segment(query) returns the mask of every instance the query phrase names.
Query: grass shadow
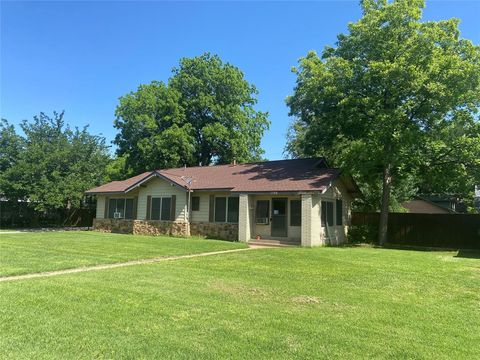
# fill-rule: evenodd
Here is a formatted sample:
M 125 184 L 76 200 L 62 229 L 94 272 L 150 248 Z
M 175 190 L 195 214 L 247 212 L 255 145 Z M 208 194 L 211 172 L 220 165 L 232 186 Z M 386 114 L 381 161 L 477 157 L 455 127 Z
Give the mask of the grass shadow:
M 472 250 L 460 249 L 455 257 L 461 258 L 480 259 L 480 250 Z

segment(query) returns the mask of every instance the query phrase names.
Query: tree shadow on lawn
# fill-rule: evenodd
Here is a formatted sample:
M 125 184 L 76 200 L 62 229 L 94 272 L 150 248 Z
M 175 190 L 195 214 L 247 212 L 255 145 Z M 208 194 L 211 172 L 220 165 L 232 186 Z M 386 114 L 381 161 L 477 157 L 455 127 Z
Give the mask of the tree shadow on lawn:
M 357 247 L 370 248 L 381 249 L 402 250 L 411 251 L 434 252 L 457 251 L 457 254 L 453 257 L 460 258 L 480 259 L 480 250 L 474 249 L 443 248 L 441 247 L 432 247 L 416 246 L 404 245 L 386 244 L 385 246 L 381 246 L 377 244 L 367 243 L 353 243 L 341 245 L 344 247 Z

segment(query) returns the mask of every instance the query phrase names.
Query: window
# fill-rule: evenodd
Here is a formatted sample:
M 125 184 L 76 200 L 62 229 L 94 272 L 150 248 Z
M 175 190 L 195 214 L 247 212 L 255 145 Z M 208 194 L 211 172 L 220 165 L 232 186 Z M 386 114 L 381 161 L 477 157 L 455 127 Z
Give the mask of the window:
M 236 223 L 238 222 L 239 214 L 239 197 L 230 197 L 229 196 L 228 201 L 227 222 L 232 223 Z
M 151 198 L 151 213 L 150 220 L 160 220 L 167 221 L 171 220 L 171 211 L 172 201 L 171 197 L 165 197 L 161 198 Z
M 132 199 L 126 199 L 125 202 L 125 219 L 133 219 L 134 215 L 133 213 L 134 211 L 133 207 L 134 203 L 134 200 Z
M 215 197 L 215 210 L 214 221 L 217 222 L 225 222 L 226 220 L 226 197 Z
M 269 223 L 269 200 L 257 200 L 256 207 L 256 224 L 268 225 Z
M 171 220 L 171 197 L 165 197 L 167 198 L 162 198 L 161 215 L 161 220 L 167 220 L 165 221 Z
M 134 200 L 131 198 L 127 199 L 123 198 L 118 198 L 116 199 L 109 199 L 108 210 L 108 218 L 131 219 L 133 219 L 134 215 Z
M 322 201 L 321 204 L 321 226 L 325 228 L 326 224 L 329 226 L 333 226 L 333 202 L 331 201 Z
M 224 222 L 237 223 L 239 214 L 239 197 L 215 197 L 214 218 L 214 222 Z
M 336 225 L 342 225 L 343 223 L 343 204 L 342 200 L 337 199 L 336 202 Z
M 160 220 L 161 204 L 161 198 L 152 198 L 151 201 L 151 220 Z
M 191 200 L 192 201 L 191 205 L 192 207 L 192 211 L 199 211 L 200 209 L 200 197 L 198 196 L 193 196 Z
M 290 203 L 290 226 L 301 226 L 301 201 L 299 200 L 291 200 Z

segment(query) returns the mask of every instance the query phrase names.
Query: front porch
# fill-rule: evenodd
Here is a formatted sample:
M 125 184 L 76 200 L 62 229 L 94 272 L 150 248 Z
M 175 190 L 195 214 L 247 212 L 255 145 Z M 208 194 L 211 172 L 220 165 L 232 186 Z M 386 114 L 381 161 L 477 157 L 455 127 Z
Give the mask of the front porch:
M 279 195 L 261 194 L 241 194 L 239 202 L 239 241 L 248 242 L 254 242 L 262 241 L 274 244 L 283 245 L 300 245 L 308 247 L 322 245 L 321 236 L 320 213 L 319 196 L 312 194 L 297 194 L 292 193 Z

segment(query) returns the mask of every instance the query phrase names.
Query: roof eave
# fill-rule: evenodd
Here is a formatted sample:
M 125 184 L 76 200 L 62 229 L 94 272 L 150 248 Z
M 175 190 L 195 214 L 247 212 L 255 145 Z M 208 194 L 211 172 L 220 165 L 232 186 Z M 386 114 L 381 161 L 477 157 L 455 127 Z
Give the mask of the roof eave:
M 87 192 L 83 192 L 87 195 L 110 195 L 115 194 L 113 195 L 119 194 L 117 195 L 125 194 L 125 192 L 123 191 L 85 191 Z
M 168 182 L 172 185 L 178 186 L 179 187 L 184 190 L 187 190 L 186 186 L 184 186 L 165 176 L 155 170 L 142 179 L 140 180 L 136 183 L 126 188 L 125 193 L 127 193 L 132 190 L 140 186 L 144 183 L 148 181 L 152 178 L 154 177 L 158 177 Z

